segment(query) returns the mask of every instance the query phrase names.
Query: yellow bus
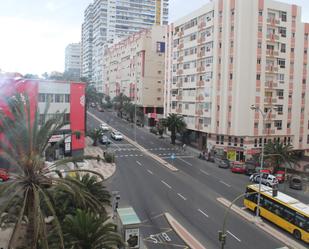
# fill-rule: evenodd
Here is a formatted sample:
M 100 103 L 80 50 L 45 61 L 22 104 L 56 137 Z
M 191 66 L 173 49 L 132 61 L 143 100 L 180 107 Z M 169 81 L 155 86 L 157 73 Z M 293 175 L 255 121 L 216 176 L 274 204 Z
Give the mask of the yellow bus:
M 309 243 L 309 205 L 303 203 L 298 200 L 279 191 L 276 197 L 272 197 L 272 188 L 262 185 L 261 188 L 260 209 L 259 210 L 260 216 L 268 220 L 292 234 L 293 234 L 296 239 L 306 241 L 304 242 Z M 258 196 L 259 185 L 257 184 L 247 186 L 246 193 L 244 200 L 244 206 L 256 213 Z

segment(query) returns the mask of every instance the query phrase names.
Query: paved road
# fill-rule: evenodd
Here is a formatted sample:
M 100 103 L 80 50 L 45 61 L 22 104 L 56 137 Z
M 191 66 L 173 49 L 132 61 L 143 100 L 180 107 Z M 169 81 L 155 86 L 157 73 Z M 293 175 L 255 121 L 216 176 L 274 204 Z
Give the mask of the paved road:
M 177 172 L 172 172 L 124 141 L 112 143 L 111 148 L 115 149 L 116 155 L 117 170 L 115 176 L 109 180 L 108 185 L 111 190 L 119 190 L 121 194 L 121 206 L 129 205 L 133 206 L 140 218 L 146 222 L 142 232 L 145 238 L 167 228 L 161 216 L 163 212 L 169 212 L 208 249 L 219 248 L 217 231 L 221 229 L 225 208 L 217 201 L 217 197 L 224 197 L 230 200 L 243 191 L 248 180 L 246 176 L 231 177 L 229 171 L 221 170 L 211 164 L 207 164 L 194 158 L 190 158 L 185 152 L 177 152 L 182 155 L 171 162 L 181 169 Z M 244 249 L 253 248 L 261 248 L 270 249 L 279 248 L 283 246 L 280 242 L 256 228 L 255 225 L 249 223 L 231 212 L 228 222 L 228 235 L 226 248 Z M 154 148 L 171 148 L 169 142 L 150 138 L 148 133 L 138 128 L 137 141 L 148 149 L 153 149 L 154 153 L 160 154 L 160 150 L 155 152 Z M 114 117 L 111 122 L 111 113 L 94 113 L 104 120 L 110 120 L 111 125 L 130 137 L 135 137 L 129 125 Z M 147 248 L 173 248 L 172 244 L 184 244 L 180 239 L 172 234 L 173 240 L 166 245 L 159 245 L 146 241 Z M 100 123 L 90 117 L 90 123 L 97 127 Z M 125 148 L 132 151 L 121 150 Z

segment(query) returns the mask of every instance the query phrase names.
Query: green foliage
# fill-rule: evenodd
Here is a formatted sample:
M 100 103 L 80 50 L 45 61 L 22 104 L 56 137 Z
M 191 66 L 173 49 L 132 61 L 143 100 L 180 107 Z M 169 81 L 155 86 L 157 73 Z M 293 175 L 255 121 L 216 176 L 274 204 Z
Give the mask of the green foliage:
M 88 136 L 92 138 L 93 140 L 93 144 L 91 145 L 96 146 L 97 146 L 98 140 L 103 136 L 104 132 L 103 130 L 99 128 L 99 129 L 96 128 L 94 129 L 89 132 L 88 131 Z
M 269 141 L 265 146 L 264 152 L 266 161 L 270 161 L 271 165 L 274 167 L 274 171 L 278 170 L 281 167 L 286 167 L 287 162 L 290 166 L 292 162 L 294 164 L 297 160 L 295 155 L 293 151 L 293 146 L 290 144 L 283 145 L 285 144 L 276 140 L 275 142 Z
M 47 248 L 47 227 L 45 220 L 48 216 L 53 216 L 52 222 L 49 226 L 53 227 L 58 238 L 58 248 L 64 248 L 64 241 L 61 226 L 61 222 L 58 218 L 53 197 L 51 191 L 56 188 L 60 188 L 64 191 L 80 199 L 80 201 L 91 203 L 92 207 L 98 207 L 102 206 L 96 199 L 92 199 L 93 196 L 81 191 L 81 184 L 76 181 L 72 181 L 65 178 L 56 177 L 57 167 L 63 165 L 69 162 L 76 162 L 84 159 L 84 157 L 74 158 L 67 158 L 55 162 L 51 164 L 46 164 L 45 159 L 45 152 L 49 145 L 49 140 L 53 134 L 57 134 L 64 125 L 63 115 L 55 115 L 44 123 L 39 125 L 40 112 L 37 108 L 31 114 L 30 109 L 30 102 L 27 95 L 17 94 L 7 100 L 8 108 L 10 115 L 0 112 L 0 131 L 3 135 L 5 139 L 0 140 L 1 157 L 11 166 L 11 180 L 0 185 L 0 195 L 6 197 L 0 204 L 0 214 L 6 213 L 12 217 L 15 216 L 12 224 L 13 230 L 9 244 L 9 248 L 15 247 L 17 237 L 24 236 L 25 240 L 25 247 L 31 249 L 37 248 L 39 240 L 43 243 L 45 248 Z M 48 114 L 48 108 L 46 108 L 44 115 Z M 99 173 L 92 172 L 94 175 Z M 93 157 L 85 157 L 90 159 Z
M 105 152 L 104 157 L 104 158 L 107 163 L 114 163 L 115 161 L 115 155 L 113 153 L 109 152 Z
M 115 110 L 117 110 L 120 115 L 121 119 L 122 117 L 122 115 L 124 110 L 124 106 L 130 102 L 131 100 L 131 99 L 122 93 L 120 93 L 120 94 L 114 97 L 112 101 L 112 102 L 114 106 Z
M 158 129 L 155 127 L 151 127 L 150 130 L 150 132 L 156 135 L 158 134 Z
M 183 119 L 183 117 L 176 114 L 169 114 L 169 115 L 165 121 L 164 120 L 164 124 L 171 132 L 171 140 L 172 144 L 175 144 L 176 138 L 176 132 L 181 133 L 185 132 L 186 128 L 186 124 Z

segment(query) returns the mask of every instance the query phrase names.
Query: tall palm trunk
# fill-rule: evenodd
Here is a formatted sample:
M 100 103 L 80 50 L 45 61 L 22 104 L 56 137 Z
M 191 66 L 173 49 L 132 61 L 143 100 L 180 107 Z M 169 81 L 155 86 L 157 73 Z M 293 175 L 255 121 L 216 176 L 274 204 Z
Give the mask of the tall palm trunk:
M 172 129 L 171 130 L 171 142 L 174 146 L 175 145 L 176 137 L 176 129 L 174 128 Z
M 27 219 L 28 217 L 28 223 L 26 229 L 26 239 L 28 246 L 28 248 L 32 249 L 36 249 L 37 248 L 37 244 L 38 236 L 36 233 L 36 231 L 38 231 L 36 219 L 38 219 L 36 212 L 35 202 L 34 198 L 35 199 L 33 191 L 29 191 L 28 196 L 28 208 L 27 212 L 28 214 Z

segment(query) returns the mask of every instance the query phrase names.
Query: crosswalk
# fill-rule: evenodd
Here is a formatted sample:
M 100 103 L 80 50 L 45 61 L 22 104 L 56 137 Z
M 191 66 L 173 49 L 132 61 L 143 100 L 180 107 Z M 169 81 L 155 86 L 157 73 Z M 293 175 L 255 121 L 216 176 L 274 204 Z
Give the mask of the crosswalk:
M 179 150 L 172 148 L 164 148 L 158 147 L 160 148 L 149 148 L 147 149 L 146 147 L 146 150 L 151 151 L 172 151 L 179 152 Z M 117 151 L 138 151 L 139 149 L 135 147 L 122 148 L 116 147 L 114 149 L 115 153 Z

